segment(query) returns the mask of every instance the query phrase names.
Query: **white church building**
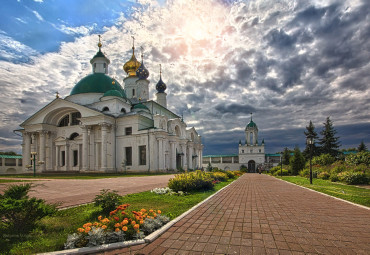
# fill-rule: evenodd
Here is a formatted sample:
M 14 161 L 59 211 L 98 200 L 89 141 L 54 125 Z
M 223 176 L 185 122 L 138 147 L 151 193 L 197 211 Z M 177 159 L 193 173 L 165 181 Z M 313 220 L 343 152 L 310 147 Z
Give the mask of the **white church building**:
M 69 96 L 60 99 L 57 93 L 56 98 L 21 124 L 23 158 L 22 167 L 25 172 L 32 164 L 31 155 L 36 155 L 37 172 L 75 171 L 82 172 L 123 172 L 163 171 L 179 169 L 196 169 L 201 167 L 202 153 L 203 147 L 200 136 L 194 127 L 188 128 L 185 122 L 176 114 L 167 108 L 166 91 L 166 85 L 162 80 L 162 73 L 156 87 L 157 92 L 155 101 L 149 98 L 149 73 L 142 60 L 140 64 L 135 57 L 135 48 L 132 46 L 132 58 L 124 64 L 123 68 L 127 75 L 123 80 L 124 87 L 108 75 L 110 61 L 101 50 L 102 45 L 99 39 L 99 50 L 90 61 L 92 68 L 92 73 L 79 81 L 72 90 Z

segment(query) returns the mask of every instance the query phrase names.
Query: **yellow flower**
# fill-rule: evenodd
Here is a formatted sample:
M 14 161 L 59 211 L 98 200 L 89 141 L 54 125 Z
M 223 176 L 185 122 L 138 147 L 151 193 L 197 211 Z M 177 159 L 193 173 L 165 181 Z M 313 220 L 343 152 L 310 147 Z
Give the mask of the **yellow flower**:
M 123 227 L 122 228 L 123 231 L 127 231 L 128 228 L 125 226 Z

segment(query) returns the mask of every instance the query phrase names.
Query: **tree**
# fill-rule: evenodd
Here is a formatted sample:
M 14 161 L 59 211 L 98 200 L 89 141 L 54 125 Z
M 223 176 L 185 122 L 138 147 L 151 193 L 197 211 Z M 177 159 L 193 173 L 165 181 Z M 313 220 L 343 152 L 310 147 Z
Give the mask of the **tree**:
M 324 122 L 324 127 L 322 131 L 319 133 L 323 136 L 319 139 L 320 149 L 320 153 L 329 154 L 335 157 L 339 154 L 338 148 L 340 147 L 340 142 L 337 140 L 340 138 L 335 136 L 337 132 L 334 128 L 333 125 L 332 120 L 331 122 L 330 117 L 327 117 L 325 124 Z
M 358 147 L 358 151 L 360 151 L 358 152 L 367 151 L 367 148 L 363 141 L 363 139 Z
M 294 155 L 291 159 L 290 162 L 291 170 L 291 174 L 294 175 L 298 175 L 299 171 L 303 169 L 305 165 L 305 159 L 300 150 L 298 146 L 296 146 L 294 151 Z
M 290 150 L 286 147 L 285 146 L 283 153 L 282 160 L 283 164 L 288 165 L 289 165 L 290 159 Z
M 318 136 L 316 130 L 315 132 L 315 127 L 312 122 L 311 120 L 308 126 L 306 126 L 307 131 L 304 131 L 304 133 L 306 137 L 310 136 L 314 138 L 316 142 L 318 140 Z M 311 146 L 307 144 L 305 149 L 303 152 L 304 157 L 307 159 L 309 159 L 311 154 L 310 147 Z M 312 157 L 317 156 L 321 153 L 319 153 L 319 149 L 314 143 L 312 146 Z

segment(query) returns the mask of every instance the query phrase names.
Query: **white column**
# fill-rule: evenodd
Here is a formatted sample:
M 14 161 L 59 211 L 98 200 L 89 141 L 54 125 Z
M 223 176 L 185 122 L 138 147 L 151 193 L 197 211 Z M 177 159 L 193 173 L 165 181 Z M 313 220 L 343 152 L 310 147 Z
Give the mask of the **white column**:
M 172 169 L 176 169 L 176 157 L 175 142 L 171 141 L 170 142 L 170 146 L 171 150 L 170 148 L 171 154 L 171 161 L 170 168 Z
M 43 161 L 44 163 L 39 166 L 41 170 L 41 171 L 45 171 L 45 166 L 46 168 L 45 161 L 45 152 L 46 142 L 45 137 L 46 133 L 45 131 L 41 131 L 39 132 L 40 140 L 40 154 L 39 161 Z
M 46 159 L 45 166 L 48 171 L 53 169 L 53 148 L 52 133 L 50 132 L 48 132 L 46 138 L 46 142 L 48 150 L 46 152 Z
M 37 152 L 36 149 L 37 149 L 36 146 L 36 136 L 33 132 L 32 137 L 31 152 Z
M 59 170 L 60 160 L 59 162 L 60 158 L 60 146 L 57 146 L 56 144 L 55 149 L 56 147 L 55 154 L 55 171 Z
M 94 155 L 95 165 L 95 170 L 99 170 L 99 157 L 100 159 L 99 154 L 99 143 L 95 143 L 95 151 Z
M 193 150 L 192 145 L 189 144 L 189 148 L 188 159 L 188 167 L 189 169 L 193 169 L 193 163 L 192 165 L 193 157 L 192 159 Z
M 101 168 L 102 170 L 106 170 L 107 168 L 107 135 L 108 127 L 106 124 L 102 124 L 101 127 L 101 147 L 102 145 L 101 154 Z
M 88 169 L 88 131 L 86 126 L 83 126 L 81 127 L 82 131 L 82 136 L 83 140 L 82 145 L 82 170 L 85 171 Z
M 23 160 L 22 164 L 22 168 L 25 169 L 26 165 L 30 165 L 31 161 L 30 163 L 31 142 L 31 138 L 30 133 L 26 132 L 23 135 L 24 143 Z
M 69 168 L 70 164 L 69 159 L 70 159 L 69 152 L 70 154 L 69 149 L 69 144 L 66 144 L 65 147 L 65 169 L 66 171 L 70 170 Z
M 249 130 L 245 133 L 247 133 L 246 138 L 246 144 L 249 145 L 250 143 L 250 131 Z
M 187 161 L 187 148 L 186 144 L 181 144 L 183 154 L 184 154 L 182 158 L 182 166 L 184 170 L 187 170 L 187 164 L 188 166 Z
M 163 170 L 164 168 L 164 157 L 163 142 L 163 138 L 157 138 L 158 144 L 158 168 L 159 170 Z

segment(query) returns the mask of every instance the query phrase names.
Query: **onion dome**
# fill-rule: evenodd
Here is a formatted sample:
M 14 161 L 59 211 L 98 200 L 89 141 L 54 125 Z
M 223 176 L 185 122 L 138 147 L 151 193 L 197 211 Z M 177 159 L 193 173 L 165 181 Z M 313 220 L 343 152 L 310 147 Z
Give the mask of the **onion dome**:
M 164 93 L 166 89 L 166 84 L 162 81 L 161 72 L 162 74 L 161 69 L 161 64 L 160 66 L 160 79 L 156 85 L 156 90 L 157 88 L 158 93 Z
M 122 93 L 115 88 L 115 81 L 113 78 L 112 83 L 113 89 L 109 90 L 108 91 L 104 93 L 103 97 L 111 96 L 123 98 L 123 97 Z
M 103 73 L 94 73 L 89 75 L 88 75 L 82 79 L 75 85 L 70 94 L 71 95 L 87 93 L 103 93 L 103 94 L 110 90 L 116 90 L 121 93 L 122 97 L 126 99 L 126 95 L 123 89 L 120 84 L 116 81 L 115 81 L 113 85 L 112 78 L 107 75 Z
M 252 117 L 252 112 L 251 114 L 251 119 L 249 123 L 247 124 L 246 129 L 249 128 L 257 128 L 257 127 L 256 123 L 253 122 Z
M 133 45 L 132 50 L 133 50 L 131 59 L 127 62 L 125 63 L 123 67 L 124 71 L 129 75 L 127 76 L 136 76 L 136 72 L 137 70 L 140 66 L 141 65 L 139 61 L 138 62 L 134 54 L 135 47 L 134 46 L 134 42 Z
M 145 67 L 143 61 L 143 56 L 141 53 L 141 57 L 142 59 L 140 67 L 136 70 L 136 75 L 139 79 L 140 80 L 144 80 L 148 78 L 149 76 L 149 72 Z

